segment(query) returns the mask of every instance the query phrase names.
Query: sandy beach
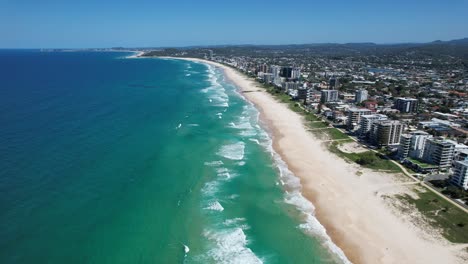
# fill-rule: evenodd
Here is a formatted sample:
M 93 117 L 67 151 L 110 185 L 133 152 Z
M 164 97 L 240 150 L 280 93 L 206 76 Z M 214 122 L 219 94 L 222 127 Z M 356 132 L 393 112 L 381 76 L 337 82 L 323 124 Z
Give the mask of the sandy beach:
M 313 203 L 316 208 L 314 214 L 327 231 L 333 242 L 342 249 L 349 260 L 354 263 L 462 263 L 460 245 L 451 244 L 434 232 L 415 224 L 391 205 L 394 201 L 385 197 L 397 193 L 410 192 L 406 185 L 411 184 L 408 179 L 400 175 L 382 173 L 362 168 L 354 164 L 350 164 L 328 151 L 321 141 L 305 129 L 302 116 L 292 111 L 285 105 L 277 101 L 253 81 L 231 68 L 217 63 L 196 59 L 189 60 L 207 63 L 223 69 L 227 77 L 238 87 L 245 98 L 254 104 L 260 112 L 261 121 L 272 136 L 274 149 L 287 164 L 289 168 L 301 181 L 303 188 L 303 195 Z
M 135 52 L 135 53 L 131 55 L 126 57 L 128 59 L 141 58 L 141 56 L 146 52 L 140 51 L 139 52 Z

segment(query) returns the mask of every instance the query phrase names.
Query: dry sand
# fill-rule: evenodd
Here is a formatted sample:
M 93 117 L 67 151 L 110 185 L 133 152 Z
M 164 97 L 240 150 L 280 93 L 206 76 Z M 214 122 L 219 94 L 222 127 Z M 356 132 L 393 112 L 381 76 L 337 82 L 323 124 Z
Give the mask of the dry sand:
M 462 263 L 458 255 L 461 254 L 460 245 L 455 245 L 412 223 L 390 204 L 386 196 L 407 191 L 407 180 L 400 176 L 372 171 L 347 162 L 331 153 L 311 133 L 306 131 L 302 117 L 289 109 L 286 105 L 277 101 L 253 81 L 231 68 L 217 63 L 194 59 L 190 60 L 207 63 L 223 69 L 227 77 L 238 87 L 245 98 L 254 104 L 260 112 L 261 120 L 272 135 L 274 149 L 287 164 L 290 170 L 300 179 L 303 186 L 303 195 L 314 204 L 316 217 L 326 229 L 333 242 L 343 250 L 349 260 L 355 263 Z

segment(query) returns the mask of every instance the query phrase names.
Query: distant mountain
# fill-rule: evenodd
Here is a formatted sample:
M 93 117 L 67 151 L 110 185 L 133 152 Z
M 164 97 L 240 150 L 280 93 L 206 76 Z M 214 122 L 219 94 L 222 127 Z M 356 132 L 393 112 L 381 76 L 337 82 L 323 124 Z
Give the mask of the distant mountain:
M 462 39 L 458 39 L 454 40 L 446 41 L 437 40 L 429 43 L 427 44 L 447 44 L 460 45 L 464 45 L 468 44 L 468 38 L 464 38 Z

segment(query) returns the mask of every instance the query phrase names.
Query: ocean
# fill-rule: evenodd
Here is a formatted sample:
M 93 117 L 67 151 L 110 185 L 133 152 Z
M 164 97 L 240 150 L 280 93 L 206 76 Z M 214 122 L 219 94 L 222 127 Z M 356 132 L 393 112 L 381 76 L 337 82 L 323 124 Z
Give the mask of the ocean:
M 130 53 L 106 52 L 43 52 L 32 50 L 0 50 L 0 252 L 0 263 L 340 263 L 347 262 L 342 253 L 327 237 L 323 228 L 312 215 L 313 205 L 302 197 L 300 183 L 272 149 L 270 137 L 261 124 L 258 111 L 239 94 L 235 86 L 226 79 L 221 70 L 201 63 L 168 59 L 126 59 Z

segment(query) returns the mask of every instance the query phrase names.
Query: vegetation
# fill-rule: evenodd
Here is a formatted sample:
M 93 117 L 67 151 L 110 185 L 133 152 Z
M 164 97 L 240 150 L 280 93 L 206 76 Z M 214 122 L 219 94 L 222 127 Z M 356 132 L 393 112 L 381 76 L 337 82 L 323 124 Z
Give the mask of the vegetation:
M 324 131 L 328 136 L 331 140 L 345 140 L 347 139 L 351 142 L 352 140 L 348 135 L 342 132 L 336 128 L 330 128 Z M 340 141 L 342 142 L 344 141 Z
M 360 153 L 350 153 L 342 152 L 338 147 L 341 142 L 332 142 L 329 146 L 329 150 L 337 155 L 350 161 L 359 164 L 364 167 L 376 170 L 380 170 L 390 172 L 401 172 L 400 168 L 390 160 L 379 154 L 372 151 L 368 151 Z
M 420 199 L 415 199 L 408 195 L 399 195 L 398 197 L 409 204 L 414 205 L 433 226 L 441 229 L 442 235 L 450 241 L 456 243 L 468 243 L 468 214 L 459 209 L 430 191 L 426 190 L 425 192 L 416 191 Z
M 422 168 L 426 168 L 433 167 L 435 166 L 427 163 L 424 163 L 424 162 L 408 157 L 407 158 L 408 160 L 413 163 L 416 164 Z

